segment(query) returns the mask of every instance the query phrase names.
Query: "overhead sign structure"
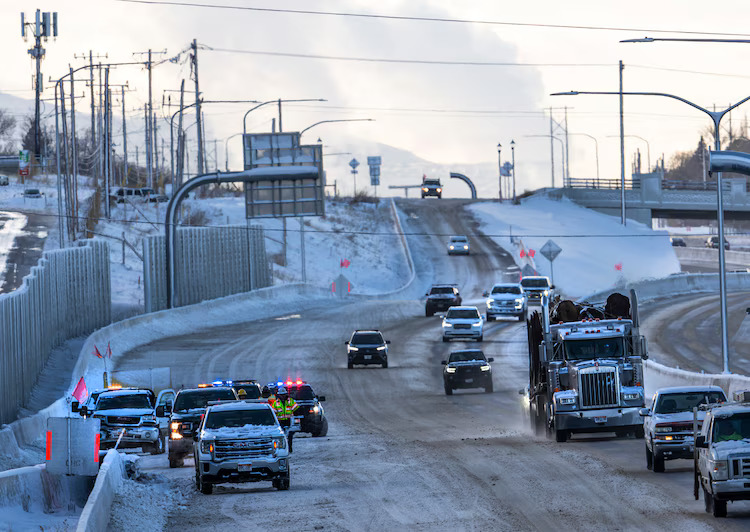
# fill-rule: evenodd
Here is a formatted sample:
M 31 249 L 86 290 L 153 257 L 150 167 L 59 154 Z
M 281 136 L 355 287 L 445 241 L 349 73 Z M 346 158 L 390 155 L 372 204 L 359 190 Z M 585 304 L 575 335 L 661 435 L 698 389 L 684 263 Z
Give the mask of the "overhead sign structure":
M 247 218 L 319 216 L 324 214 L 324 193 L 325 177 L 322 164 L 322 147 L 318 145 L 301 145 L 299 132 L 283 133 L 243 134 L 245 170 L 252 170 L 253 178 L 245 183 Z
M 381 156 L 371 156 L 367 158 L 367 163 L 369 167 L 371 186 L 380 186 L 380 174 Z
M 545 243 L 539 251 L 544 256 L 550 261 L 550 271 L 551 283 L 554 284 L 553 262 L 562 250 L 555 242 L 550 239 Z

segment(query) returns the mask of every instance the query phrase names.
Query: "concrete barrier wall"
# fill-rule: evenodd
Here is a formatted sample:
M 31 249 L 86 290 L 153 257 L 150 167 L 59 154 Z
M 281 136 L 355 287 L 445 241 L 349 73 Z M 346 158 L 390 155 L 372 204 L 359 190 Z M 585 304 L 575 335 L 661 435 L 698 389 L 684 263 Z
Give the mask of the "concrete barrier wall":
M 674 247 L 675 254 L 681 262 L 689 261 L 700 262 L 708 262 L 718 264 L 718 259 L 719 249 L 692 247 Z M 750 253 L 742 251 L 725 250 L 725 260 L 727 264 L 734 265 L 739 265 L 750 266 Z
M 750 377 L 740 375 L 708 374 L 687 371 L 669 367 L 647 359 L 644 363 L 644 379 L 646 386 L 647 397 L 651 396 L 657 389 L 670 386 L 716 385 L 722 387 L 731 400 L 733 392 L 743 390 L 750 390 Z
M 19 409 L 29 397 L 32 389 L 52 350 L 71 338 L 84 334 L 111 322 L 111 296 L 108 243 L 96 240 L 88 240 L 80 242 L 78 247 L 46 252 L 23 282 L 23 286 L 11 293 L 0 295 L 0 424 L 13 421 Z
M 98 532 L 107 530 L 110 518 L 112 504 L 117 491 L 122 485 L 125 474 L 124 464 L 121 456 L 118 451 L 111 449 L 107 453 L 102 463 L 93 489 L 80 516 L 76 530 L 78 532 Z

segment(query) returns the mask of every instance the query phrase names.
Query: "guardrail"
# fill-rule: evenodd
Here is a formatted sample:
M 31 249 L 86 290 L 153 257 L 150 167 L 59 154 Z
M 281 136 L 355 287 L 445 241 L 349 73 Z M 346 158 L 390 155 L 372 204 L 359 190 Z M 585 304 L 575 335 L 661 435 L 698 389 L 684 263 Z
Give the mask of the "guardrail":
M 23 286 L 11 293 L 0 295 L 0 423 L 8 423 L 14 420 L 19 408 L 25 403 L 52 350 L 68 339 L 86 334 L 111 322 L 111 294 L 108 243 L 97 240 L 79 241 L 79 247 L 45 252 L 39 262 L 24 279 Z
M 565 188 L 581 188 L 604 189 L 611 190 L 613 189 L 621 189 L 621 179 L 594 179 L 570 178 L 566 181 Z M 632 179 L 630 180 L 625 180 L 625 189 L 631 190 L 640 189 L 641 184 L 640 179 Z

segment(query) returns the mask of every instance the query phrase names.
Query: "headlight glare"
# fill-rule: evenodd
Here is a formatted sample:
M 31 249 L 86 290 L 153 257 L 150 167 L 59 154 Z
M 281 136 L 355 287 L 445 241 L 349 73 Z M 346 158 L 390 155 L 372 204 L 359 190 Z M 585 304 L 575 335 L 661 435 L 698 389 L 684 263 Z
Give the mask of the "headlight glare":
M 482 365 L 480 369 L 482 370 L 480 371 L 490 371 L 491 367 L 490 365 Z
M 446 372 L 449 373 L 455 373 L 457 368 L 448 366 L 447 368 L 446 366 Z

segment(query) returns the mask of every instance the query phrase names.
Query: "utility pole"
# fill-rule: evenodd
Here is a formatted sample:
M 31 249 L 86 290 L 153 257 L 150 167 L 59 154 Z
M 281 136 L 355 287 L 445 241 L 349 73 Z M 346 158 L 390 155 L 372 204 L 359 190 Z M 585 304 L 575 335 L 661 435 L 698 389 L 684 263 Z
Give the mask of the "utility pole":
M 147 103 L 144 107 L 144 114 L 146 126 L 145 131 L 145 145 L 146 157 L 147 173 L 149 186 L 151 186 L 152 174 L 151 176 L 150 155 L 149 121 L 148 106 Z
M 554 130 L 553 123 L 554 123 L 552 115 L 552 108 L 549 108 L 550 116 L 550 145 L 551 151 L 550 150 L 551 161 L 551 187 L 554 188 Z
M 157 117 L 152 114 L 151 136 L 153 145 L 152 152 L 152 160 L 154 168 L 153 175 L 153 181 L 152 188 L 155 190 L 161 190 L 159 182 L 158 146 L 157 143 L 158 132 L 157 121 Z
M 75 118 L 75 100 L 74 81 L 73 68 L 69 66 L 70 76 L 70 94 L 71 116 L 71 136 L 72 166 L 72 182 L 73 216 L 73 230 L 75 233 L 78 229 L 78 214 L 79 210 L 77 188 L 78 168 L 77 145 L 77 140 Z
M 40 100 L 43 89 L 43 80 L 41 72 L 41 62 L 45 55 L 46 50 L 42 46 L 42 38 L 46 42 L 50 36 L 57 37 L 58 33 L 57 12 L 41 12 L 37 9 L 35 15 L 35 23 L 27 23 L 25 19 L 25 14 L 21 12 L 21 34 L 25 41 L 27 37 L 27 26 L 31 27 L 31 33 L 35 40 L 35 46 L 27 51 L 35 60 L 36 65 L 34 82 L 35 96 L 34 146 L 34 153 L 38 158 L 41 150 L 40 111 Z
M 152 86 L 153 78 L 152 73 L 153 67 L 152 56 L 154 53 L 163 54 L 167 51 L 159 52 L 154 52 L 150 49 L 146 52 L 137 52 L 132 55 L 147 54 L 147 58 L 146 67 L 148 71 L 148 101 L 146 107 L 146 160 L 148 180 L 149 187 L 154 188 L 154 165 L 155 155 L 154 157 L 156 143 L 153 132 L 153 115 Z
M 623 82 L 623 74 L 624 66 L 621 60 L 619 62 L 619 109 L 620 131 L 621 170 L 621 222 L 624 227 L 626 224 L 625 195 L 625 164 L 624 129 L 624 113 Z
M 567 109 L 567 105 L 564 109 L 565 136 L 565 181 L 563 185 L 570 182 L 569 163 L 569 153 L 568 130 L 568 118 Z
M 280 98 L 278 101 L 278 108 L 279 128 L 279 132 L 282 132 L 282 101 Z
M 123 171 L 122 186 L 127 188 L 128 176 L 127 139 L 126 121 L 125 108 L 125 86 L 121 86 L 122 112 L 123 141 L 124 166 Z
M 110 148 L 111 146 L 111 132 L 109 126 L 110 97 L 109 80 L 109 67 L 106 67 L 104 75 L 104 95 L 105 101 L 103 121 L 104 129 L 103 155 L 104 185 L 105 192 L 104 197 L 106 218 L 110 219 L 111 213 L 110 209 L 109 196 L 110 178 L 109 173 L 110 167 L 109 160 L 111 156 Z
M 182 128 L 183 124 L 184 94 L 185 79 L 181 80 L 180 99 L 180 107 L 178 124 L 177 157 L 177 174 L 178 178 L 177 183 L 178 188 L 182 182 L 182 173 L 184 154 L 183 143 L 182 145 L 183 132 Z M 173 171 L 172 182 L 172 193 L 175 193 L 174 173 Z
M 198 154 L 197 158 L 198 166 L 197 174 L 201 174 L 205 173 L 204 159 L 203 130 L 202 122 L 201 101 L 199 87 L 198 60 L 197 53 L 198 52 L 196 39 L 194 39 L 191 46 L 193 51 L 192 56 L 192 63 L 195 87 L 197 131 L 198 139 Z

